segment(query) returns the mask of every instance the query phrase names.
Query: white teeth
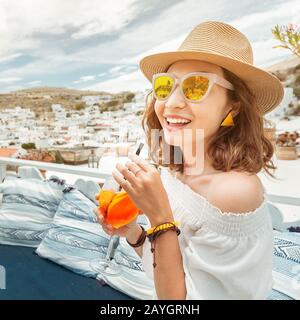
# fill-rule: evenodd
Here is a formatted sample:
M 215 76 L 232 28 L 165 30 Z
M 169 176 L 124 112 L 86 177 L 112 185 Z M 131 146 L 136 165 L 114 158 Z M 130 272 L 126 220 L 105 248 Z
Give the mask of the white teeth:
M 171 123 L 188 123 L 191 121 L 189 120 L 188 120 L 180 118 L 181 119 L 177 118 L 166 118 L 167 121 Z

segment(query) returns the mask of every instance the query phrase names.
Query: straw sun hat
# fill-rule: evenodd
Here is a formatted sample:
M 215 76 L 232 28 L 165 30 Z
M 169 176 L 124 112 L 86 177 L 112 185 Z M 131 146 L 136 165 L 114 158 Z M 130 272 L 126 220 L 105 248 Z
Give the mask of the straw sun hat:
M 272 110 L 281 102 L 284 92 L 283 87 L 279 79 L 274 76 L 270 73 L 259 68 L 253 65 L 253 54 L 251 44 L 244 34 L 228 24 L 216 21 L 206 21 L 196 26 L 188 35 L 180 46 L 177 51 L 169 52 L 163 52 L 146 56 L 140 62 L 140 68 L 147 79 L 151 82 L 153 74 L 167 71 L 168 67 L 173 63 L 180 60 L 199 60 L 213 63 L 230 71 L 243 80 L 254 95 L 256 103 L 262 114 L 268 113 Z

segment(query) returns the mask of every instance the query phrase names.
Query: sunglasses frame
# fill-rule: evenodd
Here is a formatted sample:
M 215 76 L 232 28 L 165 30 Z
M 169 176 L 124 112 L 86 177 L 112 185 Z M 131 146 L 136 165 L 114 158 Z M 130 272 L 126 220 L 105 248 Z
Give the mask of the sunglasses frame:
M 201 72 L 194 72 L 188 73 L 179 78 L 178 78 L 175 74 L 171 73 L 166 72 L 168 73 L 158 73 L 153 75 L 152 80 L 152 89 L 154 97 L 159 101 L 164 101 L 168 100 L 178 85 L 179 85 L 180 91 L 182 96 L 186 101 L 195 103 L 203 101 L 209 94 L 214 84 L 217 84 L 225 88 L 230 90 L 234 90 L 234 87 L 229 81 L 222 77 L 218 75 L 213 73 Z M 183 91 L 182 86 L 183 81 L 192 76 L 202 76 L 206 77 L 209 81 L 209 85 L 207 91 L 204 96 L 200 99 L 198 100 L 194 100 L 186 98 Z M 170 93 L 166 98 L 162 98 L 162 99 L 157 97 L 154 88 L 155 80 L 161 76 L 169 76 L 174 80 L 172 89 L 171 89 Z

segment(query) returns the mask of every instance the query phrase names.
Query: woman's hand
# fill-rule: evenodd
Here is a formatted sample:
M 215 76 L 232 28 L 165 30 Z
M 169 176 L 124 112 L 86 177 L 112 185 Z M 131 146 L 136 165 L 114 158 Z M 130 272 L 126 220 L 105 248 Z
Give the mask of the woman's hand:
M 135 155 L 130 155 L 129 158 L 133 161 L 128 161 L 125 165 L 118 163 L 115 170 L 112 173 L 113 177 L 128 194 L 131 199 L 135 204 L 148 218 L 152 226 L 155 226 L 162 223 L 173 220 L 173 216 L 167 194 L 162 183 L 159 171 L 145 160 Z
M 124 226 L 117 229 L 112 226 L 105 223 L 105 220 L 99 208 L 94 208 L 94 212 L 97 217 L 99 223 L 102 227 L 105 232 L 110 236 L 115 235 L 122 237 L 130 238 L 136 232 L 137 228 L 141 229 L 140 228 L 136 222 L 136 219 Z

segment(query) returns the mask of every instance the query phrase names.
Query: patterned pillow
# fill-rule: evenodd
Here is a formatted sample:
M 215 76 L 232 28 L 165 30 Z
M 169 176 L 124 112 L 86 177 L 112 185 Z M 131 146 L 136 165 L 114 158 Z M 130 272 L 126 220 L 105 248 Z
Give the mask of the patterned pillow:
M 81 275 L 103 279 L 107 283 L 116 289 L 121 291 L 135 298 L 142 299 L 149 299 L 152 297 L 153 285 L 152 281 L 146 277 L 145 273 L 142 268 L 141 259 L 122 237 L 120 243 L 116 250 L 115 255 L 116 262 L 121 265 L 123 271 L 121 276 L 115 277 L 107 277 L 96 273 L 90 266 L 90 262 L 94 259 L 104 259 L 108 248 L 109 237 L 98 223 L 93 210 L 96 206 L 95 204 L 75 188 L 70 187 L 64 190 L 64 195 L 54 218 L 54 226 L 49 231 L 39 246 L 36 251 L 39 256 L 49 259 Z
M 95 198 L 95 194 L 98 194 L 101 189 L 99 185 L 99 184 L 94 181 L 90 180 L 84 180 L 80 178 L 75 181 L 74 186 L 78 190 L 85 195 L 89 199 L 97 204 L 97 200 Z
M 273 289 L 274 289 L 294 299 L 300 299 L 300 234 L 296 233 L 286 232 L 282 232 L 274 231 L 274 250 L 273 273 L 274 284 Z
M 0 244 L 19 245 L 24 246 L 37 247 L 51 226 L 54 215 L 62 198 L 62 187 L 52 181 L 44 181 L 37 179 L 7 179 L 0 186 Z

